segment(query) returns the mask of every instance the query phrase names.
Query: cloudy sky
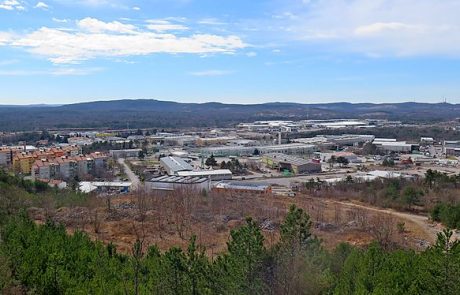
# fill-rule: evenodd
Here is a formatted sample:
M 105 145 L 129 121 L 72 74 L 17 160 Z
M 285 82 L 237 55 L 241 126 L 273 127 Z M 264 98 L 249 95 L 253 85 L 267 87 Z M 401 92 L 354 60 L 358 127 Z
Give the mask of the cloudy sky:
M 460 0 L 199 0 L 0 0 L 0 104 L 70 103 L 84 101 L 129 98 L 149 98 L 187 102 L 217 101 L 239 103 L 253 103 L 273 101 L 289 101 L 306 103 L 343 101 L 358 102 L 396 102 L 407 101 L 438 102 L 445 99 L 449 102 L 460 103 Z

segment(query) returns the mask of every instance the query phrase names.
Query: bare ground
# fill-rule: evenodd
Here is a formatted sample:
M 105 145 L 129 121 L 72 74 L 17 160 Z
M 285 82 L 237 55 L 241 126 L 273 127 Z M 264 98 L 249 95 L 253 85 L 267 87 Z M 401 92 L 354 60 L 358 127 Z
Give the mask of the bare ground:
M 207 254 L 211 257 L 226 250 L 226 244 L 231 230 L 243 224 L 246 217 L 251 216 L 259 223 L 266 239 L 267 246 L 277 242 L 279 235 L 279 226 L 286 214 L 290 205 L 294 204 L 308 212 L 312 221 L 312 232 L 322 240 L 325 247 L 331 249 L 343 241 L 359 246 L 364 246 L 376 239 L 383 245 L 395 244 L 404 247 L 418 250 L 423 249 L 434 242 L 436 234 L 440 229 L 430 224 L 427 217 L 372 207 L 362 204 L 299 195 L 295 197 L 265 196 L 250 194 L 232 194 L 212 193 L 207 196 L 189 192 L 179 192 L 168 194 L 148 194 L 143 191 L 112 199 L 109 206 L 104 198 L 95 197 L 87 207 L 62 208 L 51 212 L 44 209 L 33 208 L 28 211 L 37 222 L 44 222 L 46 215 L 65 225 L 69 233 L 79 230 L 85 231 L 93 239 L 106 243 L 113 242 L 120 251 L 128 253 L 136 239 L 144 239 L 144 246 L 157 244 L 160 249 L 165 250 L 173 246 L 186 247 L 191 236 L 196 234 L 198 243 L 205 246 Z

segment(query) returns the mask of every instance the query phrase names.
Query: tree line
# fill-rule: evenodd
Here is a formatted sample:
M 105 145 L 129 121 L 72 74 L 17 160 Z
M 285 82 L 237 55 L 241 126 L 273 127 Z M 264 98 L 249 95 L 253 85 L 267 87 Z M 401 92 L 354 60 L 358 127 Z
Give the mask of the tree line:
M 104 245 L 100 242 L 92 242 L 85 233 L 79 232 L 69 235 L 63 226 L 50 221 L 41 226 L 31 221 L 24 212 L 8 218 L 8 222 L 1 227 L 0 260 L 0 287 L 5 291 L 18 290 L 22 293 L 45 294 L 386 294 L 458 294 L 460 290 L 460 243 L 451 241 L 452 232 L 447 230 L 439 234 L 437 243 L 422 253 L 406 250 L 386 251 L 376 244 L 361 249 L 343 243 L 331 251 L 325 250 L 318 239 L 310 233 L 311 224 L 309 216 L 302 209 L 292 206 L 280 228 L 280 238 L 278 243 L 267 249 L 262 232 L 255 220 L 247 217 L 245 225 L 231 231 L 226 252 L 212 259 L 207 257 L 203 248 L 196 243 L 196 238 L 192 236 L 186 249 L 173 247 L 163 253 L 155 246 L 147 247 L 141 238 L 134 243 L 130 254 L 118 253 L 114 244 Z

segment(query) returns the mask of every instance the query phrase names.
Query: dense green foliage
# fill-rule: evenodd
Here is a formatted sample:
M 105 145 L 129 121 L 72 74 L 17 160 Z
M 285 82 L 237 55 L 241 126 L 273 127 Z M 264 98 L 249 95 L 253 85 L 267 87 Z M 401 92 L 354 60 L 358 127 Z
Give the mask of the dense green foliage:
M 436 205 L 433 209 L 431 213 L 431 216 L 433 220 L 441 222 L 446 225 L 452 228 L 460 228 L 460 204 L 458 205 L 453 205 L 442 203 Z
M 92 242 L 85 234 L 78 232 L 69 236 L 62 226 L 49 222 L 44 225 L 36 225 L 23 214 L 10 218 L 8 223 L 1 228 L 0 256 L 2 261 L 0 287 L 5 288 L 19 282 L 24 289 L 36 294 L 328 294 L 458 294 L 460 290 L 460 247 L 458 242 L 449 242 L 452 232 L 446 231 L 440 234 L 436 245 L 421 254 L 405 250 L 385 252 L 375 244 L 366 249 L 359 249 L 343 244 L 331 253 L 322 249 L 318 240 L 311 236 L 309 217 L 300 209 L 292 207 L 281 229 L 281 238 L 278 244 L 269 250 L 264 247 L 262 234 L 256 223 L 250 217 L 244 226 L 231 232 L 227 253 L 212 260 L 206 257 L 202 248 L 196 245 L 195 238 L 191 239 L 187 250 L 172 248 L 162 254 L 154 245 L 144 252 L 143 241 L 138 241 L 133 246 L 132 255 L 119 254 L 112 244 L 105 246 L 99 242 Z

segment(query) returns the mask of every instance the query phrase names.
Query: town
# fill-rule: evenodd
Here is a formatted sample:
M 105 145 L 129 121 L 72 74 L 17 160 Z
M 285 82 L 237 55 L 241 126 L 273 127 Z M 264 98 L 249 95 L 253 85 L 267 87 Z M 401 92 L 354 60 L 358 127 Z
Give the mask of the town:
M 347 181 L 365 182 L 380 178 L 401 178 L 411 179 L 423 177 L 428 170 L 436 170 L 449 175 L 459 174 L 460 140 L 449 140 L 423 136 L 406 140 L 377 137 L 373 131 L 383 128 L 406 128 L 401 122 L 382 120 L 347 120 L 262 121 L 238 124 L 232 128 L 213 129 L 209 128 L 185 130 L 109 130 L 73 131 L 53 130 L 38 132 L 38 141 L 12 141 L 22 133 L 3 133 L 0 138 L 4 145 L 0 147 L 0 165 L 26 179 L 43 182 L 59 188 L 69 187 L 86 192 L 122 194 L 140 187 L 150 190 L 167 191 L 182 189 L 203 191 L 218 190 L 248 191 L 256 193 L 294 196 L 299 188 L 312 181 L 331 184 Z M 455 130 L 459 127 L 455 121 L 440 127 Z M 307 137 L 303 135 L 315 132 L 315 136 Z

